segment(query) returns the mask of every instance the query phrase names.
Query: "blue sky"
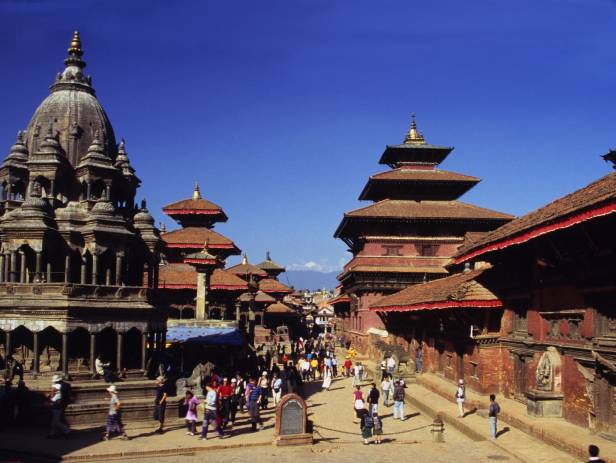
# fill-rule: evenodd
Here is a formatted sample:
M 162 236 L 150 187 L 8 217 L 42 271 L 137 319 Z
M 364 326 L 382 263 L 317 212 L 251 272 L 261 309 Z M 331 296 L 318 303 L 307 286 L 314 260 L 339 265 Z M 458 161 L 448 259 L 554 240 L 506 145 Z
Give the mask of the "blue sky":
M 7 154 L 18 129 L 24 128 L 59 70 L 73 29 L 81 32 L 88 72 L 119 137 L 125 137 L 129 156 L 143 182 L 140 192 L 159 221 L 163 219 L 161 205 L 190 196 L 195 179 L 200 182 L 203 196 L 223 206 L 231 220 L 215 229 L 235 240 L 252 261 L 261 261 L 268 248 L 276 261 L 295 268 L 336 269 L 349 256 L 343 243 L 331 237 L 344 212 L 363 205 L 356 199 L 369 175 L 384 169 L 376 163 L 385 145 L 401 142 L 413 111 L 428 142 L 457 147 L 441 167 L 484 179 L 462 200 L 505 212 L 522 215 L 611 171 L 599 157 L 616 144 L 616 0 L 421 1 L 406 0 L 206 1 L 0 1 L 0 61 L 3 65 L 0 89 L 0 144 Z

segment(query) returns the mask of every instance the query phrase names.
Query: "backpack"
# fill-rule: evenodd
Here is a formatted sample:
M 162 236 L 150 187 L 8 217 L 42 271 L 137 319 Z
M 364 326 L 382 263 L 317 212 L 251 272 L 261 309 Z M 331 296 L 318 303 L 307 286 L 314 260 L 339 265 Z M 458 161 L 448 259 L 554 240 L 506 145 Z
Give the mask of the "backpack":
M 374 421 L 371 415 L 366 415 L 364 419 L 364 427 L 368 428 L 372 428 L 374 425 Z

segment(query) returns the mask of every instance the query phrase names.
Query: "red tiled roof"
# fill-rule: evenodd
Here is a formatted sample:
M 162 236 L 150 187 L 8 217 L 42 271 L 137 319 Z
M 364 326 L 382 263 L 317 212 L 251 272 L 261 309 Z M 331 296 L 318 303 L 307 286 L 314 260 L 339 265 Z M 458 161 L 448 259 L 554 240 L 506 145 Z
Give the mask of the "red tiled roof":
M 246 290 L 248 287 L 247 283 L 242 279 L 232 273 L 222 269 L 216 269 L 212 274 L 210 281 L 210 290 L 220 290 L 231 291 Z
M 276 299 L 266 293 L 262 291 L 258 291 L 255 296 L 255 302 L 260 303 L 275 303 Z
M 458 173 L 435 169 L 414 169 L 406 167 L 402 167 L 371 175 L 369 179 L 399 181 L 419 181 L 436 182 L 441 181 L 450 182 L 454 181 L 461 182 L 469 182 L 476 183 L 480 181 L 479 178 Z
M 163 207 L 163 212 L 169 215 L 184 214 L 188 213 L 197 214 L 207 214 L 216 215 L 220 214 L 225 215 L 221 207 L 209 201 L 202 198 L 195 199 L 191 198 L 178 201 Z
M 297 312 L 292 309 L 288 306 L 282 303 L 274 303 L 267 307 L 265 311 L 266 313 L 280 315 L 298 315 Z
M 370 310 L 381 311 L 409 311 L 464 307 L 500 307 L 503 303 L 491 292 L 475 280 L 487 269 L 483 268 L 464 273 L 460 273 L 428 282 L 412 285 L 401 291 L 381 299 L 371 305 Z
M 259 281 L 259 289 L 264 292 L 269 293 L 285 293 L 289 294 L 293 292 L 293 289 L 276 280 L 272 279 L 264 279 Z
M 484 220 L 497 220 L 506 221 L 511 220 L 513 216 L 474 205 L 469 204 L 458 201 L 430 201 L 394 200 L 386 199 L 368 206 L 348 212 L 344 217 L 381 218 L 390 218 L 411 220 L 416 219 L 461 219 Z
M 254 265 L 248 263 L 244 264 L 245 263 L 241 263 L 226 269 L 227 271 L 232 273 L 236 275 L 241 275 L 242 277 L 248 274 L 252 274 L 256 276 L 263 277 L 267 277 L 267 273 L 262 269 Z
M 197 289 L 197 273 L 194 267 L 190 265 L 182 263 L 172 263 L 161 266 L 159 272 L 159 287 L 169 289 Z M 233 274 L 220 269 L 215 269 L 210 278 L 210 290 L 233 291 L 246 290 L 248 287 L 246 282 Z
M 455 263 L 460 263 L 482 254 L 520 244 L 547 233 L 572 226 L 595 217 L 610 214 L 616 212 L 616 172 L 613 172 L 581 189 L 556 200 L 549 204 L 539 209 L 514 220 L 478 239 L 463 245 L 458 251 L 455 258 Z
M 212 230 L 202 227 L 186 227 L 162 234 L 162 238 L 168 247 L 181 247 L 202 249 L 207 239 L 209 249 L 228 249 L 233 250 L 232 254 L 239 254 L 240 250 L 236 246 L 230 239 Z

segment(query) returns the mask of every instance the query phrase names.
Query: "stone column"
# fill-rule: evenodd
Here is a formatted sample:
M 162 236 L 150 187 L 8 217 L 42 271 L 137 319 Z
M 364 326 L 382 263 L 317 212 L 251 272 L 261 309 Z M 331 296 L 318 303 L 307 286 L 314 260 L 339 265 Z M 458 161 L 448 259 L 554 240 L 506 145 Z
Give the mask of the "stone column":
M 105 271 L 105 284 L 106 286 L 110 286 L 111 284 L 111 269 L 109 268 L 108 267 Z
M 147 356 L 147 331 L 143 331 L 141 337 L 141 368 L 144 372 L 146 368 Z
M 159 272 L 159 266 L 158 262 L 155 262 L 154 265 L 152 278 L 153 278 L 152 284 L 152 288 L 158 288 Z
M 4 264 L 3 269 L 4 273 L 4 277 L 3 281 L 5 282 L 9 282 L 10 280 L 10 253 L 6 252 L 3 254 L 4 260 Z
M 115 285 L 117 286 L 121 286 L 123 278 L 122 272 L 123 264 L 123 254 L 121 253 L 117 253 L 116 255 L 115 268 Z
M 86 200 L 90 200 L 91 198 L 91 183 L 89 182 L 87 183 Z
M 91 332 L 89 333 L 90 339 L 90 347 L 89 352 L 90 364 L 90 368 L 93 376 L 94 375 L 96 374 L 95 362 L 96 360 L 96 334 L 95 332 Z
M 81 260 L 80 269 L 80 282 L 82 285 L 86 284 L 87 272 L 87 261 L 82 256 Z
M 48 283 L 52 281 L 52 266 L 50 262 L 47 262 L 46 269 L 47 275 L 46 280 Z
M 34 356 L 33 363 L 33 371 L 32 371 L 35 375 L 39 374 L 40 370 L 40 362 L 39 339 L 39 332 L 35 331 L 33 333 L 33 352 Z
M 237 323 L 238 321 L 238 325 L 239 325 L 241 310 L 241 303 L 240 301 L 236 301 L 235 306 L 235 318 Z
M 70 264 L 71 258 L 70 254 L 65 255 L 65 263 L 64 273 L 65 275 L 64 280 L 65 284 L 70 282 L 71 272 Z
M 20 277 L 19 279 L 20 283 L 26 283 L 26 255 L 24 251 L 20 251 Z
M 117 350 L 116 355 L 117 353 L 116 362 L 116 367 L 119 373 L 121 372 L 123 365 L 123 361 L 122 354 L 124 342 L 124 333 L 120 332 L 117 332 Z
M 0 283 L 5 281 L 5 270 L 4 266 L 5 264 L 5 258 L 4 254 L 0 254 Z
M 8 329 L 5 333 L 5 359 L 8 355 L 12 355 L 12 346 L 11 333 L 13 333 L 9 330 Z
M 196 307 L 195 314 L 195 318 L 198 320 L 205 320 L 207 317 L 207 303 L 206 276 L 204 272 L 198 272 L 197 275 Z
M 10 281 L 12 282 L 16 282 L 17 280 L 17 252 L 13 250 L 10 254 L 9 258 L 10 266 Z
M 40 251 L 36 252 L 35 269 L 35 281 L 39 281 L 40 282 L 42 278 L 42 253 L 43 252 Z
M 161 350 L 161 334 L 159 331 L 155 331 L 154 334 L 154 350 L 158 352 L 162 351 Z
M 98 274 L 97 276 L 98 270 L 98 257 L 95 253 L 92 256 L 92 277 L 91 284 L 93 285 L 97 285 L 98 283 Z
M 62 365 L 62 371 L 66 377 L 67 376 L 68 376 L 69 367 L 68 350 L 68 339 L 69 333 L 64 332 L 63 334 L 62 332 L 62 351 L 61 355 Z

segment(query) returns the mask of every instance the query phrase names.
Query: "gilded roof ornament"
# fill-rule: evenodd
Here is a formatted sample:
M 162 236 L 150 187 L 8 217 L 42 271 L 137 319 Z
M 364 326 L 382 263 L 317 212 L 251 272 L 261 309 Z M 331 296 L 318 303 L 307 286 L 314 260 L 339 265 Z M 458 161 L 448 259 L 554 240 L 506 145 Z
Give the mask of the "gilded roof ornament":
M 192 198 L 194 200 L 202 199 L 201 198 L 200 190 L 198 182 L 195 182 L 195 185 Z
M 245 252 L 242 256 L 242 265 L 247 265 L 248 261 L 247 260 L 247 256 Z
M 68 48 L 68 53 L 72 53 L 81 55 L 83 52 L 81 48 L 81 43 L 78 31 L 74 31 L 73 37 L 71 41 L 69 49 Z
M 406 135 L 404 142 L 404 144 L 425 144 L 425 140 L 422 133 L 420 133 L 417 129 L 415 117 L 415 112 L 412 115 L 412 121 L 411 126 L 409 131 Z

